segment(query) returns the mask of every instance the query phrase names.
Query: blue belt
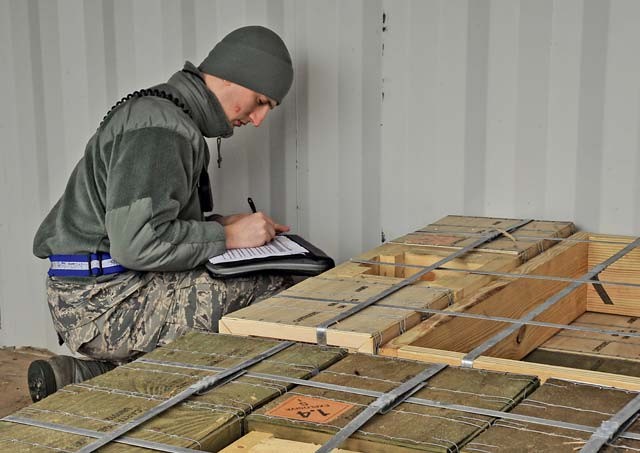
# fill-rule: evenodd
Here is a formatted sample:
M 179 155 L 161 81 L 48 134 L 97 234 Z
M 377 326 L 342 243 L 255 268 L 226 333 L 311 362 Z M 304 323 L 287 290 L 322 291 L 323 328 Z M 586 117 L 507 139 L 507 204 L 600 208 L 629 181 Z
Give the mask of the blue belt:
M 113 274 L 127 271 L 128 270 L 111 258 L 110 254 L 106 253 L 98 253 L 94 254 L 72 255 L 51 255 L 49 258 L 51 265 L 48 275 L 54 277 L 86 277 Z

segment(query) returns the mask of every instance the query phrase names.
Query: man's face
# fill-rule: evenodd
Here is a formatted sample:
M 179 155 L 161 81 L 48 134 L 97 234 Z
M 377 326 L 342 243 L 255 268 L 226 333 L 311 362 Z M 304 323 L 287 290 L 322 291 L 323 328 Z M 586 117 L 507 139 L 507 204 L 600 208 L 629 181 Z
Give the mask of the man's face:
M 224 97 L 221 101 L 222 106 L 229 120 L 234 127 L 239 127 L 251 123 L 257 127 L 263 122 L 267 115 L 277 104 L 273 99 L 237 84 L 231 82 L 225 81 L 228 85 L 224 88 L 226 92 Z

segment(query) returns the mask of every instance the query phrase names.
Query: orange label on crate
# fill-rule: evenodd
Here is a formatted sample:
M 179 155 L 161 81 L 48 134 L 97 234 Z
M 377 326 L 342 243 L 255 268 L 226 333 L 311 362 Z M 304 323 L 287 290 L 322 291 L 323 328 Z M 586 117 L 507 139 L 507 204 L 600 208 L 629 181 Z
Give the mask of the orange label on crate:
M 317 423 L 327 423 L 336 418 L 354 406 L 351 404 L 326 399 L 316 398 L 305 396 L 293 396 L 266 413 L 266 415 Z

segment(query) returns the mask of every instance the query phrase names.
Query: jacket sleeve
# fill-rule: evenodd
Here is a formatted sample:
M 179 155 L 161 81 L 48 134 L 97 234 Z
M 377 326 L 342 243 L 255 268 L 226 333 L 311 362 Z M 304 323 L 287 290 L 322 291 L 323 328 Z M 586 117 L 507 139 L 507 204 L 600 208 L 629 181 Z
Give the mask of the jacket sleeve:
M 124 133 L 113 143 L 111 157 L 107 163 L 108 167 L 106 185 L 106 216 L 105 221 L 112 257 L 123 266 L 135 270 L 158 271 L 180 271 L 194 268 L 203 263 L 210 257 L 225 252 L 225 241 L 224 228 L 217 222 L 181 219 L 181 213 L 188 207 L 193 211 L 193 197 L 197 197 L 197 177 L 203 164 L 202 150 L 196 150 L 185 136 L 166 128 L 149 127 Z

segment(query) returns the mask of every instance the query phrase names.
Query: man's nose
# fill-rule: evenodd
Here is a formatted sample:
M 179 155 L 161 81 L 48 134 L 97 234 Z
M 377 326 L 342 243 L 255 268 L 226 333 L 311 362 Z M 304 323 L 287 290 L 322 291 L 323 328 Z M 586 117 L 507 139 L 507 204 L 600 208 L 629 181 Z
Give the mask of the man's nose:
M 268 106 L 264 105 L 266 106 L 260 106 L 262 107 L 256 109 L 251 113 L 249 117 L 254 126 L 257 127 L 263 122 L 267 115 L 269 111 L 269 110 Z

